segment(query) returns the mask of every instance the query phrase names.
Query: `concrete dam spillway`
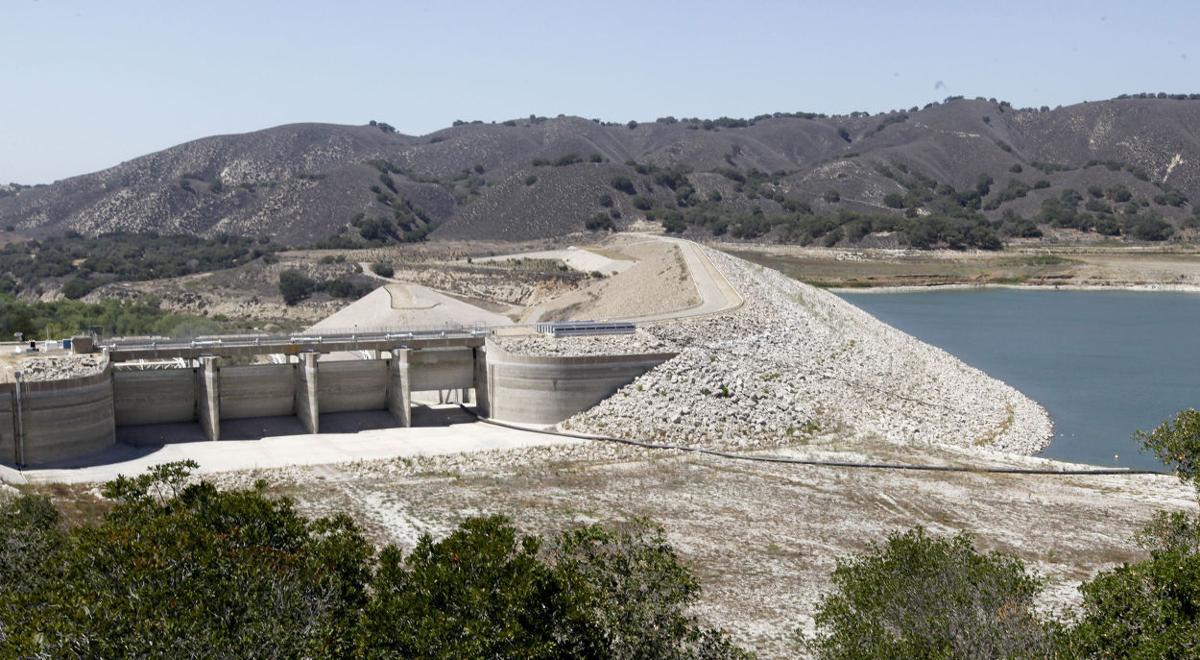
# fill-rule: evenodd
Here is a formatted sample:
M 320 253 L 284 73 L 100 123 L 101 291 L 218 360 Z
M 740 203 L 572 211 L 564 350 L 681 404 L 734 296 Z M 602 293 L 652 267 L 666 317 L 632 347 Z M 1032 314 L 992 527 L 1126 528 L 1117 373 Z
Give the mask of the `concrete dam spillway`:
M 552 425 L 593 406 L 650 369 L 673 357 L 675 353 L 571 356 L 529 356 L 512 353 L 479 332 L 465 332 L 426 337 L 406 333 L 371 337 L 355 336 L 307 337 L 271 340 L 118 344 L 108 347 L 98 373 L 54 380 L 0 383 L 0 463 L 24 466 L 81 460 L 110 448 L 131 432 L 153 428 L 178 429 L 178 424 L 196 424 L 206 440 L 221 440 L 222 420 L 294 417 L 308 433 L 320 433 L 322 414 L 387 410 L 397 427 L 412 426 L 413 392 L 457 392 L 460 401 L 473 402 L 478 415 L 521 424 Z M 275 355 L 276 363 L 245 364 L 245 360 Z

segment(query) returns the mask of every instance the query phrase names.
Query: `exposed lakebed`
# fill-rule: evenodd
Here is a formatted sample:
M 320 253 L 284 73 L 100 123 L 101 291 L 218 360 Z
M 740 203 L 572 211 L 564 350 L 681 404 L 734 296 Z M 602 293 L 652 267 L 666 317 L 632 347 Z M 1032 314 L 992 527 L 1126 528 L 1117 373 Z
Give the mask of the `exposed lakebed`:
M 989 288 L 877 293 L 842 293 L 843 298 L 892 326 L 940 348 L 1016 388 L 1046 407 L 1055 423 L 1054 439 L 1041 455 L 1052 458 L 1100 465 L 1145 468 L 1162 467 L 1152 455 L 1140 453 L 1132 434 L 1139 429 L 1149 430 L 1181 409 L 1200 406 L 1200 294 L 1175 292 L 1095 291 L 1040 291 Z

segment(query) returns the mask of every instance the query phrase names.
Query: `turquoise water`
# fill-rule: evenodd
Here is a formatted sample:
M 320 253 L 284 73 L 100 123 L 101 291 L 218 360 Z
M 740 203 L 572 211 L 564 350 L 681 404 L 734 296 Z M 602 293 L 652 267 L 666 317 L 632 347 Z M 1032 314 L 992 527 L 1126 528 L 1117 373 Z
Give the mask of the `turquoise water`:
M 1098 465 L 1146 468 L 1162 467 L 1153 455 L 1140 453 L 1132 436 L 1136 429 L 1150 429 L 1183 408 L 1200 408 L 1200 294 L 1169 292 L 1083 291 L 1038 291 L 1003 289 L 982 289 L 888 293 L 842 294 L 843 298 L 891 325 L 940 348 L 1016 388 L 1045 406 L 1055 422 L 1055 436 L 1043 456 Z

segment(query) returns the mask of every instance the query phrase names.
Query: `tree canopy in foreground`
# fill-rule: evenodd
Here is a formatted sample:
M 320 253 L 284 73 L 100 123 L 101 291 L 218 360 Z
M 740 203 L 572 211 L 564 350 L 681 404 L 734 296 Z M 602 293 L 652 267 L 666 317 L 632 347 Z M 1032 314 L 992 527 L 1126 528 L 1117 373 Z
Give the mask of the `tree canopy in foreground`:
M 1134 537 L 1148 557 L 1103 572 L 1081 585 L 1082 606 L 1062 622 L 1038 613 L 1034 606 L 1042 583 L 1019 558 L 997 552 L 981 553 L 965 533 L 949 538 L 933 538 L 921 528 L 891 535 L 884 544 L 873 544 L 861 555 L 840 560 L 833 576 L 833 588 L 817 607 L 815 635 L 797 634 L 801 647 L 821 658 L 918 657 L 922 658 L 1031 657 L 1093 658 L 1200 658 L 1200 516 L 1194 511 L 1161 511 Z M 1139 432 L 1136 437 L 1184 480 L 1200 488 L 1200 412 L 1187 409 L 1149 433 Z
M 189 479 L 190 462 L 159 466 L 142 476 L 108 482 L 102 492 L 116 503 L 97 524 L 65 528 L 55 507 L 44 497 L 24 495 L 0 503 L 0 655 L 11 657 L 189 657 L 228 653 L 243 657 L 512 657 L 725 658 L 746 656 L 721 633 L 704 627 L 686 612 L 700 592 L 696 581 L 657 528 L 643 521 L 570 529 L 547 541 L 519 533 L 505 517 L 470 518 L 441 541 L 425 535 L 409 555 L 390 545 L 377 552 L 345 514 L 310 520 L 298 515 L 289 499 L 268 497 L 261 482 L 254 489 L 226 491 Z

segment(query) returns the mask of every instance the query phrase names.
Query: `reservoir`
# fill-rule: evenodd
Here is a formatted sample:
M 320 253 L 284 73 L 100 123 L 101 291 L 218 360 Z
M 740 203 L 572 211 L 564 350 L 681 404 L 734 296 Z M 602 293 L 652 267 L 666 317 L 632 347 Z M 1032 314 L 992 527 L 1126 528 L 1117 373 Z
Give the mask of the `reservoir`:
M 1048 409 L 1054 423 L 1054 438 L 1042 456 L 1076 462 L 1135 468 L 1162 468 L 1154 455 L 1140 453 L 1132 434 L 1139 429 L 1149 430 L 1184 408 L 1200 408 L 1200 294 L 1177 292 L 1090 291 L 1038 291 L 995 288 L 883 293 L 842 293 L 841 297 L 885 322 L 945 351 L 1022 391 Z

